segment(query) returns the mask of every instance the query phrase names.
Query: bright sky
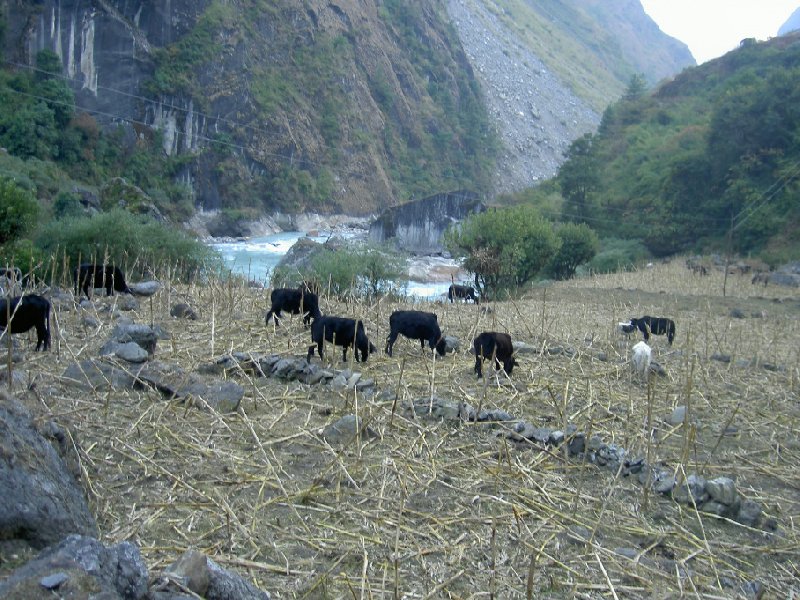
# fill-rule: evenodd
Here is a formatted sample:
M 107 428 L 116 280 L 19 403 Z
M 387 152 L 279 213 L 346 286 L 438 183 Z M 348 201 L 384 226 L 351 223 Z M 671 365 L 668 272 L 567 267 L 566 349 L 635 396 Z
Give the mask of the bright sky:
M 657 23 L 662 31 L 686 44 L 699 64 L 722 55 L 738 46 L 742 39 L 749 38 L 764 40 L 777 36 L 777 31 L 800 5 L 800 0 L 640 0 L 646 13 Z

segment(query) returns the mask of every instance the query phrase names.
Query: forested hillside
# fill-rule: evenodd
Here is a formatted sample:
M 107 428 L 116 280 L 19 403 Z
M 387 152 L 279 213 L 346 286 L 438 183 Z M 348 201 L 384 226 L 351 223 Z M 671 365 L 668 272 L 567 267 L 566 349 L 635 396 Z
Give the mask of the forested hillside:
M 587 223 L 605 238 L 640 239 L 656 257 L 689 250 L 732 250 L 742 254 L 761 253 L 772 262 L 800 257 L 800 85 L 800 33 L 760 43 L 746 41 L 738 50 L 686 72 L 648 92 L 640 80 L 633 80 L 625 97 L 607 109 L 597 132 L 574 141 L 557 179 L 563 199 L 562 218 Z M 540 202 L 554 188 L 546 186 L 537 192 Z
M 472 0 L 421 2 L 281 1 L 248 0 L 232 3 L 219 0 L 134 2 L 1 1 L 4 97 L 14 99 L 0 107 L 0 142 L 14 157 L 53 161 L 87 193 L 96 194 L 109 177 L 121 175 L 145 192 L 162 214 L 179 216 L 198 207 L 254 216 L 275 212 L 343 212 L 366 215 L 382 207 L 448 190 L 468 189 L 491 198 L 499 187 L 517 189 L 553 173 L 571 139 L 595 128 L 603 107 L 620 94 L 631 74 L 641 72 L 651 82 L 693 63 L 685 46 L 658 31 L 635 0 L 607 1 L 608 10 L 573 0 L 539 3 Z M 38 52 L 51 52 L 45 72 L 72 92 L 60 105 L 62 115 L 54 130 L 37 115 L 48 136 L 27 149 L 15 113 L 37 111 L 52 99 L 24 83 L 41 77 Z M 70 157 L 64 135 L 82 137 L 81 167 Z M 37 195 L 47 204 L 54 194 L 37 190 Z

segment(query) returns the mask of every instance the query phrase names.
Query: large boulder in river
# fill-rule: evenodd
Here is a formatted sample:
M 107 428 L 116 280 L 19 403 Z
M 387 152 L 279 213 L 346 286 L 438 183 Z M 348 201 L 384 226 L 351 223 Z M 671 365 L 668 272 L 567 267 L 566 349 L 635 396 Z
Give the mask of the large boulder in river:
M 42 436 L 34 425 L 32 415 L 17 401 L 3 394 L 0 398 L 0 488 L 4 496 L 0 504 L 0 540 L 19 540 L 34 548 L 41 548 L 59 541 L 69 534 L 97 535 L 97 526 L 88 506 L 83 490 L 68 469 L 55 447 Z M 55 425 L 52 430 L 58 432 L 59 428 Z

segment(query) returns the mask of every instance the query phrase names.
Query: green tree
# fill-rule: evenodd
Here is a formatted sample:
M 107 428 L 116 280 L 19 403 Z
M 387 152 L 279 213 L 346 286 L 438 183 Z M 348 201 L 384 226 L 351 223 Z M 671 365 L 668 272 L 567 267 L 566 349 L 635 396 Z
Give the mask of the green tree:
M 584 222 L 590 217 L 590 196 L 597 188 L 599 184 L 599 175 L 597 161 L 593 152 L 594 137 L 590 132 L 572 142 L 565 155 L 567 161 L 562 164 L 557 177 L 565 200 L 562 212 L 563 221 Z
M 466 255 L 464 267 L 474 275 L 476 285 L 482 294 L 490 297 L 517 288 L 532 280 L 542 269 L 557 251 L 559 242 L 550 223 L 543 219 L 536 209 L 527 204 L 505 209 L 496 209 L 470 216 L 457 227 L 446 231 L 445 242 L 452 253 Z
M 584 224 L 567 223 L 558 228 L 556 233 L 561 242 L 558 250 L 550 260 L 547 271 L 557 280 L 565 280 L 573 277 L 578 266 L 593 259 L 599 249 L 599 239 L 597 235 L 591 228 Z
M 0 245 L 4 245 L 22 237 L 31 231 L 37 220 L 39 213 L 39 205 L 33 193 L 19 186 L 11 179 L 4 177 L 0 177 Z

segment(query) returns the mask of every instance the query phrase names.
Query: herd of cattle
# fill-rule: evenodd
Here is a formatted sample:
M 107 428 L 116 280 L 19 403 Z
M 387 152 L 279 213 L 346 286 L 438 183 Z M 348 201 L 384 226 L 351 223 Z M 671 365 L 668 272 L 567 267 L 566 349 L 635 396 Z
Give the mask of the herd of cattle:
M 321 314 L 318 295 L 306 284 L 296 289 L 282 288 L 272 290 L 270 308 L 266 315 L 266 325 L 271 321 L 280 324 L 281 313 L 302 314 L 304 325 L 311 324 L 312 345 L 308 348 L 307 359 L 310 363 L 316 349 L 322 361 L 325 341 L 343 348 L 343 360 L 347 361 L 347 350 L 352 347 L 357 362 L 366 362 L 369 355 L 379 351 L 368 339 L 362 320 Z M 36 351 L 50 348 L 50 302 L 40 295 L 29 294 L 0 299 L 0 330 L 12 333 L 24 333 L 35 327 L 37 335 Z M 396 310 L 389 317 L 390 332 L 386 340 L 385 353 L 391 357 L 394 344 L 400 335 L 412 340 L 419 340 L 424 352 L 425 343 L 440 356 L 445 356 L 446 342 L 435 313 L 415 310 Z M 125 281 L 124 273 L 116 266 L 85 263 L 75 268 L 73 274 L 75 297 L 79 298 L 81 292 L 90 299 L 90 289 L 104 288 L 109 297 L 115 292 L 132 293 Z M 507 333 L 484 331 L 474 338 L 475 372 L 481 379 L 483 362 L 488 359 L 494 362 L 496 371 L 502 368 L 509 376 L 516 364 L 511 336 Z M 646 341 L 652 335 L 666 335 L 670 346 L 675 338 L 675 323 L 671 319 L 643 316 L 618 325 L 621 331 L 628 334 L 638 329 Z M 453 303 L 456 298 L 478 302 L 473 287 L 453 285 L 448 290 L 448 299 Z M 19 269 L 0 269 L 0 276 L 12 282 L 25 282 Z

